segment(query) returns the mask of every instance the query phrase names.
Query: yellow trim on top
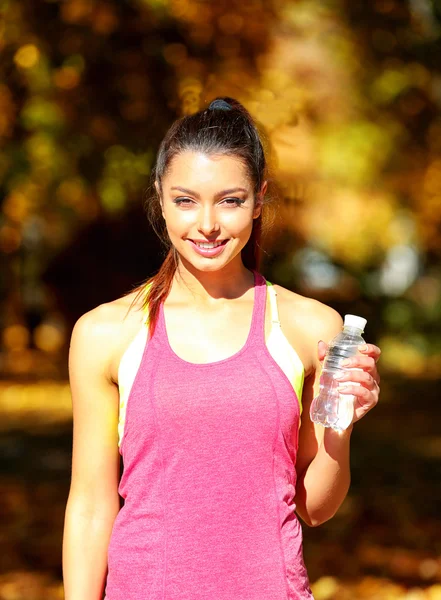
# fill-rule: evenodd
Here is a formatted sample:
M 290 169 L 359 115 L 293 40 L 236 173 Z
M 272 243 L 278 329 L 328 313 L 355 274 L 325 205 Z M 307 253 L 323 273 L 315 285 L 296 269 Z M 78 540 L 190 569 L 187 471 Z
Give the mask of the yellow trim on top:
M 267 341 L 267 345 L 271 345 L 271 337 L 277 335 L 277 345 L 274 343 L 273 357 L 285 373 L 292 385 L 296 393 L 299 403 L 301 413 L 302 411 L 302 393 L 304 381 L 304 366 L 299 356 L 287 339 L 281 327 L 277 304 L 277 293 L 273 285 L 270 281 L 266 280 L 267 287 L 270 304 L 271 318 L 272 324 L 270 333 Z

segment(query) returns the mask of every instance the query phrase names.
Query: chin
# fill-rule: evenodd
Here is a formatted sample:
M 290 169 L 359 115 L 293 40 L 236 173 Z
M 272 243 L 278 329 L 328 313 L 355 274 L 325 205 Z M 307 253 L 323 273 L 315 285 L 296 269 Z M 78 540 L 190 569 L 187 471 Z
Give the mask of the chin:
M 229 260 L 228 262 L 221 261 L 223 262 L 213 260 L 209 262 L 207 261 L 196 262 L 192 262 L 186 261 L 194 269 L 201 272 L 214 272 L 219 271 L 229 264 Z
M 198 271 L 202 273 L 207 273 L 220 271 L 226 267 L 231 264 L 231 262 L 241 258 L 239 253 L 238 257 L 234 256 L 233 257 L 215 258 L 203 258 L 205 257 L 196 258 L 192 257 L 190 261 L 189 256 L 181 255 L 180 258 L 181 262 L 187 269 L 192 270 Z

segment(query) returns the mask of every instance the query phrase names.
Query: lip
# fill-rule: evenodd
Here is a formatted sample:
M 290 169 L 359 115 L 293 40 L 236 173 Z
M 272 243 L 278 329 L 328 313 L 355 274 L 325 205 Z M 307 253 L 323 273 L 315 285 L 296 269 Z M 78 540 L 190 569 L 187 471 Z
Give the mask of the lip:
M 213 257 L 217 256 L 222 253 L 228 241 L 229 240 L 222 240 L 222 242 L 219 246 L 212 248 L 202 248 L 198 246 L 195 242 L 204 243 L 202 242 L 209 243 L 211 242 L 207 240 L 193 240 L 187 239 L 187 240 L 198 254 L 205 257 Z M 212 240 L 215 242 L 220 240 Z

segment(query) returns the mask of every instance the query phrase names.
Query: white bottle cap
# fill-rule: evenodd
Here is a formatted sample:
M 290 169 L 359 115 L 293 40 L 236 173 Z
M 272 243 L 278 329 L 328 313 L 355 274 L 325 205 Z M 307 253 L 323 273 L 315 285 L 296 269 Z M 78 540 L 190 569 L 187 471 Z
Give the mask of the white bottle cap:
M 344 326 L 355 327 L 359 329 L 363 332 L 367 321 L 365 318 L 358 316 L 350 314 L 346 314 L 344 320 Z

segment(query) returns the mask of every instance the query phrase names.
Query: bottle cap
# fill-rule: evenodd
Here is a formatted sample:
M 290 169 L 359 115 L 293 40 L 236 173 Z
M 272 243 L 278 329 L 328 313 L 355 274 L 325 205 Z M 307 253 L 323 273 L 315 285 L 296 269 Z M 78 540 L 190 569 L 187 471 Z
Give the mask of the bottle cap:
M 367 321 L 365 318 L 359 316 L 348 314 L 346 314 L 344 320 L 344 326 L 355 327 L 359 329 L 363 332 Z

